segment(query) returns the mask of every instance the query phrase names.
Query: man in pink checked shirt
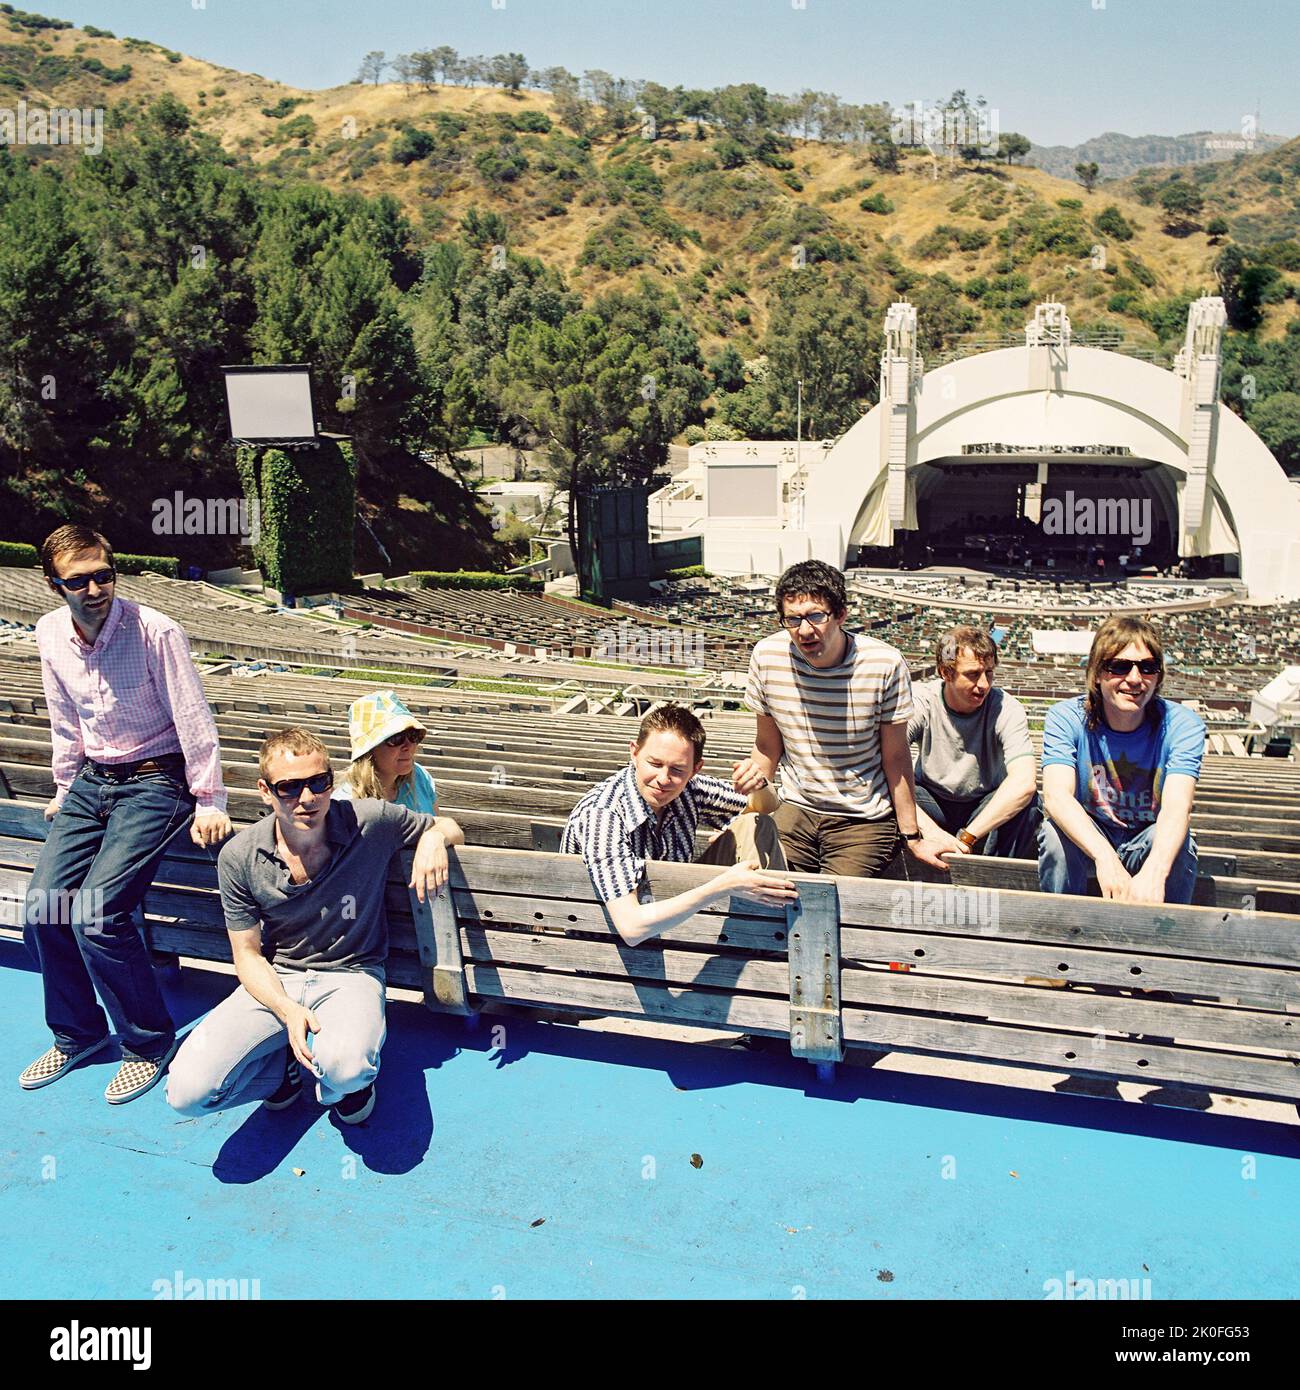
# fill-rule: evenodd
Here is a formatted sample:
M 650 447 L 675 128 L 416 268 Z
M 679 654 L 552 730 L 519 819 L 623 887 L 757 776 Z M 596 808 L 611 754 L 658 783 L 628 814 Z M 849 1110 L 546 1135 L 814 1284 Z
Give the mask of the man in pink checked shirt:
M 67 605 L 40 618 L 35 631 L 52 734 L 55 796 L 44 810 L 50 829 L 31 879 L 24 910 L 24 938 L 42 972 L 47 1020 L 55 1045 L 27 1067 L 18 1080 L 25 1090 L 46 1086 L 110 1043 L 109 1016 L 121 1044 L 122 1063 L 104 1096 L 113 1105 L 134 1099 L 160 1081 L 175 1050 L 175 1029 L 132 918 L 174 833 L 194 815 L 191 837 L 196 844 L 214 847 L 230 834 L 217 733 L 184 632 L 173 620 L 154 610 L 116 596 L 113 551 L 104 536 L 86 526 L 66 525 L 49 535 L 40 551 L 47 583 Z

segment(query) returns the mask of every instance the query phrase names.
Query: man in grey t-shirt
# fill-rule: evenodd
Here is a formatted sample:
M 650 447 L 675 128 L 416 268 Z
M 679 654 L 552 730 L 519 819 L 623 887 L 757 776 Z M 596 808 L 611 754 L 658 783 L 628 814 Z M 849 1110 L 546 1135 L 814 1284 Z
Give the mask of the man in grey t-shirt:
M 980 853 L 1012 858 L 1034 858 L 1041 808 L 1035 788 L 1036 763 L 1024 710 L 1018 700 L 992 685 L 998 650 L 987 632 L 963 625 L 941 636 L 935 648 L 939 679 L 914 686 L 914 711 L 907 729 L 908 742 L 915 747 L 915 775 L 918 822 L 929 837 L 947 842 L 943 854 Z
M 420 899 L 443 890 L 448 878 L 447 844 L 433 817 L 373 798 L 331 804 L 332 772 L 326 745 L 304 729 L 288 729 L 268 737 L 261 747 L 259 793 L 274 813 L 240 831 L 221 851 L 218 867 L 223 909 L 240 986 L 189 1034 L 170 1068 L 167 1102 L 184 1114 L 203 1114 L 261 1098 L 271 1110 L 291 1105 L 301 1092 L 300 1065 L 315 1075 L 317 1098 L 347 1124 L 358 1124 L 370 1115 L 385 1028 L 385 959 L 388 947 L 384 889 L 391 857 L 401 847 L 417 846 L 412 881 Z

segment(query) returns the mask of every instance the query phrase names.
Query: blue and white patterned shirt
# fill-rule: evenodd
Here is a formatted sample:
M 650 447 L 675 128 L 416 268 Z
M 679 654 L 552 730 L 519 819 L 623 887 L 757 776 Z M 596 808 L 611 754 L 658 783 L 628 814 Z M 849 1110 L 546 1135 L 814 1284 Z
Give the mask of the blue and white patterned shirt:
M 561 840 L 560 853 L 582 854 L 598 896 L 605 904 L 639 890 L 648 859 L 690 863 L 695 857 L 695 835 L 699 824 L 720 830 L 745 809 L 749 796 L 735 790 L 730 782 L 698 774 L 690 780 L 680 796 L 668 805 L 661 822 L 639 792 L 634 765 L 630 764 L 589 791 L 571 812 Z

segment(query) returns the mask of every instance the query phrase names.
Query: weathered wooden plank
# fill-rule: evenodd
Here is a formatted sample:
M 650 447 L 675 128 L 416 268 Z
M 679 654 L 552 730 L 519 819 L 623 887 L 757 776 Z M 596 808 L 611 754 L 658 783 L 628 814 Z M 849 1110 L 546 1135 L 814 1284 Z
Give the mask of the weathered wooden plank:
M 969 896 L 974 890 L 837 877 L 843 926 L 932 926 L 926 915 L 939 917 L 938 925 L 946 934 L 1093 946 L 1257 964 L 1300 966 L 1300 922 L 1277 914 L 1248 914 L 1174 905 L 1146 907 L 1060 895 L 1047 902 L 1043 895 L 1005 890 L 994 893 L 995 920 L 977 921 L 983 902 Z M 459 848 L 452 872 L 453 888 L 469 888 L 468 878 L 530 897 L 538 896 L 541 876 L 537 857 L 526 852 L 465 847 Z M 591 893 L 585 866 L 577 856 L 550 856 L 546 861 L 545 896 L 584 899 Z M 656 897 L 667 897 L 716 875 L 709 867 L 651 861 L 647 872 Z M 753 906 L 745 915 L 770 915 Z M 793 875 L 796 881 L 817 881 L 809 876 Z
M 843 1009 L 845 1041 L 877 1048 L 1029 1065 L 1080 1075 L 1170 1083 L 1269 1097 L 1300 1097 L 1300 1066 L 1290 1061 L 1110 1039 L 1100 1048 L 1086 1035 L 888 1013 L 854 1007 Z M 780 1037 L 785 1006 L 782 1001 L 691 990 L 680 991 L 664 986 L 472 964 L 466 967 L 473 993 L 535 1005 L 569 1005 L 597 1012 L 713 1026 Z
M 1272 1098 L 1300 1099 L 1300 1065 L 1286 1060 L 1243 1056 L 1197 1048 L 1165 1046 L 1111 1039 L 1094 1048 L 1095 1038 L 1007 1026 L 883 1013 L 872 1010 L 844 1009 L 846 1039 L 893 1050 L 962 1057 L 977 1056 L 991 1061 L 1050 1068 L 1074 1075 L 1133 1080 L 1151 1084 L 1170 1084 Z
M 900 928 L 881 929 L 845 928 L 840 935 L 844 958 L 914 971 L 1022 981 L 1033 979 L 1169 991 L 1201 998 L 1231 1000 L 1263 1009 L 1300 1008 L 1300 977 L 1288 969 L 1207 962 L 1080 946 L 1050 946 L 943 935 L 922 929 Z M 459 919 L 489 927 L 515 925 L 531 931 L 549 930 L 612 937 L 614 932 L 601 905 L 564 898 L 527 897 L 476 888 L 454 892 Z M 714 946 L 783 955 L 787 949 L 784 919 L 776 917 L 743 916 L 747 903 L 736 914 L 706 909 L 659 938 L 670 945 Z M 395 944 L 407 941 L 402 890 L 389 886 L 389 926 Z
M 1169 1036 L 1237 1049 L 1269 1049 L 1300 1056 L 1300 1020 L 1280 1013 L 1054 990 L 1039 986 L 928 977 L 849 967 L 843 970 L 839 986 L 843 1002 L 1024 1023 L 1046 1028 Z M 518 966 L 561 973 L 587 973 L 659 983 L 780 996 L 790 989 L 789 969 L 783 962 L 740 955 L 573 940 L 557 934 L 535 934 L 462 925 L 462 943 L 466 958 L 479 965 Z
M 1198 958 L 1300 967 L 1300 920 L 1279 914 L 1239 912 L 1169 904 L 1146 906 L 1064 895 L 1051 896 L 1014 890 L 970 889 L 931 884 L 891 884 L 881 880 L 840 879 L 841 920 L 844 925 L 934 926 L 951 934 L 1095 946 Z
M 1295 994 L 1300 984 L 1294 972 L 1273 967 L 1219 963 L 1100 949 L 1085 945 L 1051 946 L 947 935 L 922 928 L 845 928 L 841 932 L 842 957 L 887 966 L 892 963 L 915 970 L 1021 980 L 1036 978 L 1165 990 L 1214 999 L 1234 999 L 1269 1010 L 1300 1006 Z M 558 930 L 612 937 L 613 928 L 600 904 L 563 898 L 528 897 L 477 888 L 455 891 L 458 917 L 488 926 L 516 923 L 531 930 Z M 738 901 L 738 910 L 706 909 L 659 938 L 668 944 L 719 946 L 784 954 L 787 949 L 784 918 L 758 915 L 759 907 Z M 401 921 L 390 904 L 390 927 L 399 933 Z
M 1160 990 L 1269 1010 L 1300 1010 L 1300 979 L 1294 971 L 1281 968 L 1212 962 L 1072 946 L 1050 946 L 939 935 L 931 932 L 844 928 L 841 933 L 843 958 L 907 972 L 1025 981 L 1040 980 L 1056 984 Z
M 1202 873 L 1197 877 L 1195 905 L 1216 906 L 1300 915 L 1300 884 L 1227 876 L 1215 872 L 1213 876 Z M 956 885 L 1014 889 L 1029 892 L 1038 891 L 1037 861 L 1005 859 L 980 855 L 962 856 L 953 863 L 949 881 Z M 907 864 L 908 878 L 928 882 L 945 882 L 937 873 L 918 872 L 923 866 Z M 902 878 L 901 864 L 898 872 L 890 872 L 889 877 Z M 1089 896 L 1097 896 L 1092 879 Z M 1201 856 L 1203 866 L 1208 856 Z

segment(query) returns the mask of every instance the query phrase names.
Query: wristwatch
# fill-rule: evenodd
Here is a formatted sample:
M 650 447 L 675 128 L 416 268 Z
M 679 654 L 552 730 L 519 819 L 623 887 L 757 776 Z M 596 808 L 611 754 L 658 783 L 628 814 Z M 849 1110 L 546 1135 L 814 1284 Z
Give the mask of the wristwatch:
M 909 833 L 900 831 L 902 838 L 907 841 L 916 841 L 923 838 L 923 832 L 919 827 L 916 831 Z
M 955 838 L 963 844 L 968 849 L 972 847 L 976 843 L 977 837 L 970 832 L 966 827 L 957 832 Z

